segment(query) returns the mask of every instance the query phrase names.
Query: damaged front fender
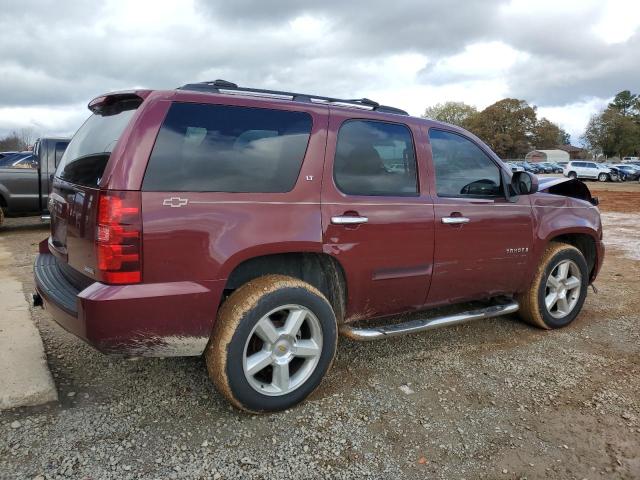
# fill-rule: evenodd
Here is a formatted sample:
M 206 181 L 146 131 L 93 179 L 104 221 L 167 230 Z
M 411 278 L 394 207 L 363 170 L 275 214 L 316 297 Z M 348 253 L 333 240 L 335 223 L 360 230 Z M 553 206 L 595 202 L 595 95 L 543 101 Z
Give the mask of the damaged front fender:
M 592 196 L 590 191 L 584 182 L 577 179 L 564 178 L 561 177 L 557 178 L 540 179 L 539 184 L 538 191 L 546 193 L 574 198 L 587 201 L 593 205 L 597 206 L 599 202 L 597 197 Z

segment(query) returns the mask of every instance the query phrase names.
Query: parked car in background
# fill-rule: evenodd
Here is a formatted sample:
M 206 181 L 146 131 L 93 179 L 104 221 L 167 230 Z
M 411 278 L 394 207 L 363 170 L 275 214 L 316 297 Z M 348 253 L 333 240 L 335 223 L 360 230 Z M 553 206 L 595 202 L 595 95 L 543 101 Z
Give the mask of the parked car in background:
M 1 159 L 0 170 L 0 227 L 6 216 L 40 215 L 48 219 L 48 201 L 51 181 L 56 168 L 70 139 L 54 138 L 41 138 L 35 142 L 33 152 L 19 152 Z
M 509 161 L 511 162 L 507 162 L 506 161 L 507 167 L 508 165 L 512 172 L 520 172 L 525 171 L 524 167 L 523 167 L 517 163 L 519 162 Z
M 0 168 L 4 167 L 23 168 L 27 168 L 33 160 L 34 157 L 31 151 L 26 151 L 24 152 L 17 152 L 6 156 L 0 159 Z
M 603 182 L 610 181 L 618 181 L 617 172 L 606 166 L 605 165 L 590 161 L 570 161 L 565 167 L 563 171 L 564 176 L 569 178 L 592 179 Z
M 550 167 L 551 171 L 550 173 L 562 173 L 563 171 L 563 166 L 559 165 L 558 163 L 552 162 L 545 162 L 547 166 L 548 165 Z
M 11 155 L 19 152 L 11 151 L 3 151 L 5 152 L 0 152 L 0 159 L 1 159 L 9 155 Z
M 545 173 L 545 174 L 549 173 L 553 173 L 553 167 L 550 163 L 546 162 L 536 162 L 535 165 L 539 168 L 541 169 L 541 173 Z
M 611 170 L 611 181 L 622 181 L 620 182 L 626 181 L 626 176 L 625 172 L 616 167 L 612 164 L 608 163 L 604 163 L 603 165 Z
M 634 160 L 623 163 L 626 165 L 631 165 L 640 168 L 640 161 L 632 161 Z
M 534 167 L 533 165 L 526 161 L 517 161 L 513 162 L 513 164 L 521 168 L 525 171 L 531 173 L 540 173 L 540 169 L 538 167 Z
M 628 157 L 623 157 L 622 162 L 640 162 L 640 157 L 634 156 L 626 156 Z
M 628 180 L 634 181 L 632 180 L 638 180 L 640 177 L 640 167 L 633 164 L 614 164 L 613 167 L 617 168 L 624 176 L 624 178 L 620 178 L 625 181 Z
M 37 303 L 42 301 L 64 328 L 106 353 L 157 356 L 204 356 L 211 381 L 234 406 L 253 412 L 284 410 L 300 402 L 316 389 L 333 362 L 339 333 L 354 340 L 374 340 L 518 311 L 524 320 L 544 329 L 563 328 L 576 318 L 603 261 L 602 226 L 596 201 L 582 182 L 558 178 L 540 180 L 529 172 L 512 172 L 480 139 L 458 127 L 408 115 L 404 111 L 368 100 L 343 100 L 306 94 L 244 88 L 221 80 L 187 85 L 171 91 L 141 90 L 100 95 L 88 104 L 92 114 L 75 135 L 57 168 L 53 183 L 50 236 L 41 242 L 34 267 Z M 368 325 L 357 322 L 441 306 L 452 307 L 446 314 Z M 483 301 L 473 308 L 464 302 Z
M 526 170 L 536 174 L 544 173 L 544 168 L 540 166 L 536 163 L 533 163 L 525 161 L 522 163 Z
M 2 166 L 11 164 L 16 158 L 21 158 L 21 157 L 31 153 L 32 152 L 2 152 L 0 155 L 0 167 Z

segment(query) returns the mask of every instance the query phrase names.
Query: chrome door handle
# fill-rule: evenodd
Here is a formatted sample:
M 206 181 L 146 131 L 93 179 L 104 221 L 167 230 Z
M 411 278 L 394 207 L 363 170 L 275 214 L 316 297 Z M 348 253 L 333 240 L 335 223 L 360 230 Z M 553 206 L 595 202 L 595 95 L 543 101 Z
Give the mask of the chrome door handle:
M 348 216 L 335 216 L 331 217 L 331 223 L 338 225 L 352 225 L 366 223 L 368 222 L 368 217 L 356 216 Z
M 442 219 L 441 220 L 443 224 L 463 224 L 467 223 L 471 220 L 470 219 L 466 217 L 442 217 Z

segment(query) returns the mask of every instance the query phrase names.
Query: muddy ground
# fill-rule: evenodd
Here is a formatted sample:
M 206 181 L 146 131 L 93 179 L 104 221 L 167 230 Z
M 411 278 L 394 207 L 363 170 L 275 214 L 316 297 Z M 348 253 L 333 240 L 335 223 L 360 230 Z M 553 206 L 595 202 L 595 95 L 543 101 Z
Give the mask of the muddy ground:
M 41 332 L 60 396 L 60 403 L 0 413 L 0 478 L 360 478 L 635 479 L 640 475 L 640 184 L 588 184 L 600 196 L 608 251 L 597 285 L 599 294 L 590 291 L 582 314 L 576 322 L 562 331 L 544 332 L 523 324 L 512 316 L 373 343 L 340 342 L 333 370 L 309 401 L 287 413 L 250 417 L 231 408 L 210 385 L 202 358 L 128 360 L 103 356 L 56 326 L 40 308 L 31 312 Z M 38 241 L 47 236 L 47 227 L 32 219 L 12 219 L 0 233 L 0 243 L 15 254 L 13 272 L 24 284 L 25 298 L 32 290 L 31 268 Z

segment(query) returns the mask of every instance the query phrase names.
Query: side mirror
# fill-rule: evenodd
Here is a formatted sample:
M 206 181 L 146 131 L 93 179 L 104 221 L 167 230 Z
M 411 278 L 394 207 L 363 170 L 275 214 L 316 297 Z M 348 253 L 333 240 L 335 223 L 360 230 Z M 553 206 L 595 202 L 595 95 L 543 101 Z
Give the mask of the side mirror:
M 536 193 L 538 190 L 538 186 L 539 184 L 537 176 L 529 172 L 523 171 L 519 172 L 514 172 L 511 179 L 511 189 L 514 195 L 528 195 Z

